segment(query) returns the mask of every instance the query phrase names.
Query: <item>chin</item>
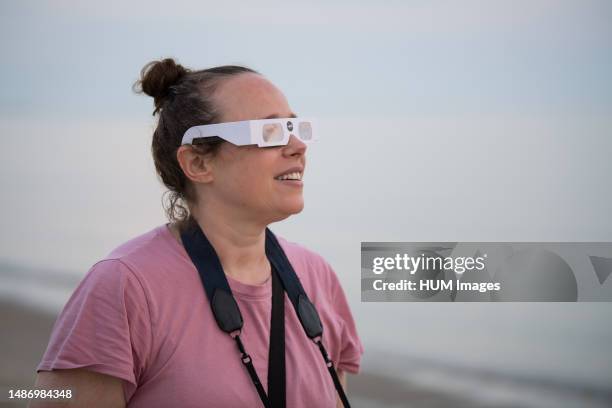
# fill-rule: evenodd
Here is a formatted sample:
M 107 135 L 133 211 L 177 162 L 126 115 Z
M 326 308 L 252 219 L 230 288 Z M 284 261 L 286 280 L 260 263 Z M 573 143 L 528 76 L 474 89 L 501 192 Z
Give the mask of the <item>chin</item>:
M 301 212 L 303 210 L 304 206 L 304 201 L 299 201 L 301 202 L 292 203 L 291 205 L 287 205 L 284 209 L 283 207 L 283 212 L 287 214 L 287 216 L 297 214 Z
M 301 213 L 304 207 L 303 201 L 299 206 L 297 206 L 291 210 L 291 215 Z
M 281 221 L 287 218 L 292 215 L 298 214 L 299 213 L 303 210 L 304 206 L 303 200 L 298 203 L 294 203 L 290 205 L 285 206 L 279 210 L 278 215 L 273 222 L 276 222 Z

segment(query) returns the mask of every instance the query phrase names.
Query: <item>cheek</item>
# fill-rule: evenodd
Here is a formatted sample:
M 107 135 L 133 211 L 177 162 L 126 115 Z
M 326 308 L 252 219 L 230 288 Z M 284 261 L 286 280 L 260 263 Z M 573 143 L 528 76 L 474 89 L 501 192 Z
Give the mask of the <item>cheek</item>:
M 228 183 L 228 188 L 234 191 L 237 195 L 242 196 L 248 201 L 257 201 L 262 199 L 269 190 L 273 188 L 273 175 L 270 168 L 266 165 L 266 161 L 262 160 L 254 160 L 252 156 L 241 160 L 238 165 L 234 166 L 228 173 L 224 181 Z

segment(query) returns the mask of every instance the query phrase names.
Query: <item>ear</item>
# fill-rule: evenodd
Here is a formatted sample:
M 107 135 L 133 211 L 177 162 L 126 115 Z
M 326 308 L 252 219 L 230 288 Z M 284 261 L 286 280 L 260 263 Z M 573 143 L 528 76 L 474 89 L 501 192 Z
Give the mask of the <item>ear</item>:
M 199 154 L 189 145 L 181 145 L 177 151 L 177 159 L 180 166 L 187 178 L 196 183 L 210 183 L 214 179 L 213 175 L 214 161 L 212 155 L 205 155 Z

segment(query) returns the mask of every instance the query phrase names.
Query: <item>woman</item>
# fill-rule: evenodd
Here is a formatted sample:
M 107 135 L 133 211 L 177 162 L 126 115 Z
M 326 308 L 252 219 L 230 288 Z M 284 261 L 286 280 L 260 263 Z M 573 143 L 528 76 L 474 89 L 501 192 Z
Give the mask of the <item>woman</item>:
M 294 130 L 285 142 L 268 148 L 252 144 L 237 145 L 219 138 L 187 138 L 191 128 L 206 129 L 206 125 L 274 118 L 295 118 L 284 95 L 259 73 L 245 67 L 225 66 L 196 71 L 188 70 L 170 59 L 148 63 L 141 71 L 140 90 L 153 97 L 158 124 L 153 136 L 152 150 L 157 173 L 171 194 L 167 211 L 170 222 L 128 241 L 93 266 L 72 295 L 55 324 L 46 353 L 38 367 L 38 388 L 71 388 L 75 406 L 98 407 L 263 407 L 261 395 L 236 346 L 235 339 L 221 330 L 198 273 L 184 240 L 190 227 L 202 231 L 214 249 L 244 322 L 240 336 L 264 390 L 276 373 L 268 369 L 270 336 L 272 310 L 272 290 L 276 271 L 267 255 L 266 226 L 303 210 L 302 180 L 305 167 L 308 138 Z M 280 245 L 319 316 L 324 330 L 323 342 L 344 387 L 344 372 L 357 373 L 363 348 L 342 289 L 332 268 L 319 255 L 277 236 Z M 291 301 L 283 295 L 286 392 L 286 407 L 341 407 L 334 384 L 317 345 L 307 336 Z M 45 406 L 43 401 L 35 401 L 31 407 Z

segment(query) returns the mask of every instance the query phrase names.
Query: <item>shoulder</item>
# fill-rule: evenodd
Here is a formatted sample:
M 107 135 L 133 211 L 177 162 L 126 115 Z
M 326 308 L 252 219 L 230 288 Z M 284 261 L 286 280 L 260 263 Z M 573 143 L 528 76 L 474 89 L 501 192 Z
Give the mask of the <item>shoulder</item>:
M 164 223 L 146 232 L 136 236 L 122 243 L 114 248 L 94 265 L 94 269 L 111 270 L 121 270 L 141 280 L 150 275 L 150 277 L 160 278 L 163 276 L 157 276 L 159 273 L 166 274 L 177 268 L 177 261 L 180 265 L 181 257 L 181 249 Z
M 162 228 L 166 228 L 165 224 L 127 240 L 122 243 L 92 265 L 80 283 L 76 291 L 83 295 L 92 294 L 107 296 L 115 301 L 121 300 L 124 305 L 134 305 L 136 309 L 148 308 L 157 297 L 167 287 L 171 277 L 183 271 L 178 243 L 173 248 L 171 240 L 172 236 L 169 232 L 165 235 Z
M 146 232 L 136 236 L 124 242 L 117 246 L 108 254 L 102 260 L 121 260 L 127 263 L 135 261 L 143 257 L 149 257 L 153 251 L 160 249 L 166 243 L 164 239 L 164 229 L 168 229 L 164 223 Z M 170 235 L 168 230 L 166 235 Z
M 324 289 L 328 295 L 332 295 L 339 283 L 336 273 L 327 260 L 317 252 L 302 245 L 288 240 L 280 236 L 276 235 L 280 244 L 299 277 L 305 287 L 310 287 L 318 291 Z
M 318 269 L 316 270 L 330 268 L 329 264 L 320 254 L 300 244 L 288 240 L 276 234 L 276 236 L 282 248 L 292 264 L 296 263 L 313 268 Z
M 156 316 L 154 305 L 159 292 L 155 283 L 159 275 L 158 271 L 164 269 L 173 269 L 159 266 L 164 264 L 163 259 L 168 251 L 162 246 L 167 245 L 167 237 L 163 236 L 161 228 L 166 228 L 165 224 L 128 240 L 122 243 L 92 265 L 78 285 L 65 307 L 66 310 L 87 310 L 97 324 L 103 321 L 109 321 L 108 326 L 117 325 L 124 328 L 137 327 L 140 333 L 149 333 Z

